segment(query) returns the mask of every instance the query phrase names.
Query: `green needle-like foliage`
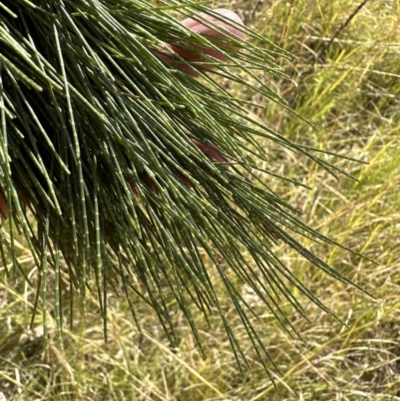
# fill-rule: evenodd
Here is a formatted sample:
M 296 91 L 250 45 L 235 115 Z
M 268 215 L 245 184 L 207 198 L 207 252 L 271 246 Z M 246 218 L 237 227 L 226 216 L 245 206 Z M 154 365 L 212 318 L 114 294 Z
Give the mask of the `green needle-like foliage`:
M 224 77 L 285 106 L 283 101 L 256 75 L 261 71 L 282 77 L 282 72 L 274 63 L 274 56 L 287 57 L 285 53 L 254 32 L 246 30 L 249 41 L 242 44 L 237 38 L 216 40 L 191 32 L 170 15 L 172 9 L 190 17 L 205 11 L 219 20 L 225 19 L 199 3 L 169 0 L 159 1 L 157 6 L 144 0 L 1 0 L 0 5 L 0 108 L 1 117 L 0 154 L 0 185 L 8 208 L 7 235 L 3 220 L 1 239 L 3 263 L 9 252 L 15 269 L 29 281 L 18 262 L 14 245 L 17 230 L 24 235 L 40 272 L 37 303 L 46 306 L 49 267 L 55 272 L 55 317 L 60 331 L 63 293 L 79 290 L 83 296 L 88 289 L 97 295 L 104 319 L 106 319 L 108 290 L 121 285 L 127 295 L 133 292 L 154 308 L 167 335 L 174 342 L 174 327 L 165 292 L 168 287 L 191 327 L 199 346 L 201 341 L 192 317 L 193 308 L 198 308 L 207 318 L 212 311 L 219 311 L 238 362 L 245 362 L 246 358 L 223 312 L 204 263 L 204 253 L 216 265 L 223 283 L 261 360 L 268 354 L 251 324 L 251 311 L 227 272 L 228 267 L 240 281 L 250 285 L 285 327 L 291 326 L 279 304 L 283 298 L 302 314 L 302 309 L 291 290 L 293 286 L 312 301 L 328 311 L 276 256 L 273 251 L 276 241 L 284 242 L 325 272 L 344 282 L 350 282 L 294 239 L 300 234 L 334 244 L 302 223 L 296 211 L 255 176 L 261 161 L 267 160 L 266 151 L 257 143 L 260 138 L 305 154 L 333 173 L 335 169 L 310 148 L 294 143 L 251 118 L 245 108 L 246 102 L 232 97 L 220 83 Z M 229 59 L 224 63 L 203 55 L 205 64 L 215 63 L 213 73 L 196 65 L 197 77 L 185 71 L 183 58 L 174 63 L 161 59 L 158 52 L 166 43 L 186 49 L 220 49 Z M 66 264 L 70 287 L 62 285 L 61 275 Z M 263 49 L 251 45 L 255 38 Z M 131 302 L 132 312 L 135 317 L 135 305 Z

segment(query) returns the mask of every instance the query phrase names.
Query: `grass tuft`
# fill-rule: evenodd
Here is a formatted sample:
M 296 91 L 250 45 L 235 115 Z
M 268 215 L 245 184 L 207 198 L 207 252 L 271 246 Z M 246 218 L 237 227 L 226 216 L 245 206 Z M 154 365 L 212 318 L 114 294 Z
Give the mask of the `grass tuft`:
M 232 91 L 245 100 L 256 103 L 265 102 L 266 109 L 249 105 L 249 114 L 287 137 L 303 145 L 318 149 L 328 149 L 342 157 L 323 155 L 338 169 L 345 171 L 357 180 L 341 176 L 338 180 L 306 158 L 268 144 L 268 162 L 264 162 L 256 174 L 300 213 L 305 222 L 335 241 L 363 253 L 378 263 L 363 259 L 340 248 L 303 239 L 302 244 L 314 251 L 341 273 L 374 295 L 375 299 L 365 296 L 349 285 L 338 282 L 302 259 L 286 245 L 278 247 L 278 253 L 291 271 L 343 321 L 338 321 L 301 296 L 297 287 L 288 285 L 292 294 L 302 301 L 304 316 L 294 311 L 289 302 L 281 299 L 280 305 L 296 332 L 289 336 L 251 287 L 242 284 L 229 269 L 225 271 L 240 289 L 242 298 L 257 312 L 250 320 L 261 337 L 272 361 L 265 361 L 275 382 L 274 386 L 266 374 L 224 288 L 215 286 L 221 305 L 249 362 L 240 373 L 221 321 L 211 315 L 208 322 L 199 314 L 193 314 L 203 345 L 204 359 L 181 312 L 173 317 L 178 342 L 171 348 L 152 308 L 131 292 L 128 297 L 135 306 L 137 319 L 144 331 L 140 335 L 123 294 L 124 287 L 109 293 L 107 342 L 105 342 L 97 301 L 89 295 L 85 316 L 79 313 L 80 298 L 64 299 L 63 305 L 73 304 L 75 312 L 73 317 L 63 314 L 64 342 L 59 341 L 52 291 L 48 291 L 49 347 L 46 355 L 41 319 L 34 322 L 34 330 L 28 330 L 35 296 L 23 282 L 11 285 L 3 267 L 0 271 L 0 399 L 10 400 L 114 400 L 213 401 L 300 400 L 319 401 L 400 400 L 400 258 L 400 150 L 399 146 L 400 112 L 399 102 L 400 10 L 398 3 L 388 0 L 367 2 L 349 19 L 361 2 L 352 0 L 280 1 L 214 1 L 214 6 L 230 7 L 241 13 L 246 23 L 275 43 L 297 56 L 294 60 L 279 60 L 291 80 L 279 79 L 269 82 L 295 112 L 312 122 L 318 130 L 269 100 L 261 100 L 249 90 L 239 94 L 239 86 L 230 83 Z M 36 267 L 26 245 L 15 243 L 18 260 L 31 280 L 35 280 Z M 218 277 L 218 268 L 203 254 L 211 279 Z M 311 190 L 277 179 L 273 175 L 285 176 L 297 181 Z M 348 158 L 360 159 L 368 164 L 352 162 Z M 166 301 L 171 308 L 175 302 L 172 297 Z M 67 329 L 73 322 L 74 330 Z

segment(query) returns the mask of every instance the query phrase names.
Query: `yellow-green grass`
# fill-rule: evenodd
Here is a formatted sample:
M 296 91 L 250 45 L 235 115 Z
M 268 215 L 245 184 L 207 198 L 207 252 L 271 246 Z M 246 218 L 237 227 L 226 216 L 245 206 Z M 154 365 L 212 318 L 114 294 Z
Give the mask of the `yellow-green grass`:
M 313 122 L 318 130 L 274 104 L 267 104 L 266 110 L 255 108 L 249 111 L 275 129 L 299 143 L 334 152 L 370 163 L 365 165 L 329 155 L 330 162 L 358 178 L 359 183 L 341 175 L 337 180 L 307 159 L 285 152 L 266 142 L 270 157 L 268 168 L 274 172 L 295 179 L 313 189 L 309 190 L 263 176 L 276 191 L 302 212 L 304 221 L 336 241 L 360 251 L 378 262 L 373 263 L 333 246 L 302 241 L 339 270 L 375 296 L 374 300 L 324 274 L 300 258 L 291 250 L 282 246 L 277 251 L 289 268 L 293 270 L 321 300 L 343 320 L 346 325 L 326 314 L 306 299 L 301 299 L 309 321 L 295 314 L 288 305 L 282 305 L 300 336 L 289 337 L 257 297 L 246 286 L 242 286 L 243 295 L 255 308 L 260 317 L 253 321 L 278 367 L 270 370 L 276 380 L 275 387 L 257 360 L 244 330 L 218 283 L 218 274 L 210 264 L 210 269 L 227 315 L 253 366 L 242 375 L 239 371 L 221 322 L 215 317 L 210 330 L 200 316 L 196 318 L 204 344 L 206 359 L 202 358 L 182 314 L 174 316 L 180 337 L 175 349 L 169 346 L 155 314 L 149 307 L 133 297 L 139 320 L 145 330 L 139 337 L 122 290 L 109 296 L 108 343 L 104 342 L 102 322 L 95 299 L 89 296 L 86 317 L 79 313 L 80 299 L 63 300 L 65 311 L 74 303 L 74 330 L 69 329 L 67 313 L 64 324 L 64 343 L 62 348 L 54 329 L 55 324 L 49 321 L 50 345 L 47 355 L 43 350 L 40 318 L 35 323 L 38 332 L 28 333 L 34 295 L 22 282 L 7 281 L 3 268 L 0 272 L 0 391 L 7 400 L 166 400 L 170 401 L 241 400 L 245 401 L 266 400 L 400 400 L 400 139 L 399 130 L 400 54 L 399 3 L 395 1 L 367 1 L 344 28 L 340 29 L 361 2 L 352 0 L 319 0 L 265 1 L 254 13 L 255 0 L 233 1 L 215 1 L 213 6 L 230 6 L 241 13 L 248 24 L 295 55 L 296 59 L 279 61 L 295 82 L 265 78 L 296 112 Z M 35 278 L 35 268 L 22 243 L 19 252 L 21 262 Z M 54 295 L 49 293 L 49 320 Z M 251 93 L 242 93 L 233 85 L 239 96 L 253 97 Z

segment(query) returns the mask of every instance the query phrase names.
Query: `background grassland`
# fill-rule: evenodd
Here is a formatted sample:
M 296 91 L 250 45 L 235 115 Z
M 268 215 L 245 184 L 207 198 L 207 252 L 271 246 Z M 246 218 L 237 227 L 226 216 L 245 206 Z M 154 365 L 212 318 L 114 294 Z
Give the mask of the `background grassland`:
M 204 341 L 205 360 L 196 347 L 182 315 L 176 314 L 176 325 L 181 336 L 176 348 L 170 348 L 155 315 L 148 306 L 133 297 L 139 319 L 146 332 L 139 336 L 123 296 L 109 295 L 108 343 L 104 343 L 103 330 L 95 299 L 88 298 L 86 317 L 78 314 L 80 299 L 64 300 L 65 308 L 75 304 L 74 330 L 65 329 L 64 347 L 60 346 L 56 335 L 50 332 L 50 363 L 44 358 L 40 319 L 34 332 L 24 331 L 30 322 L 33 294 L 23 283 L 9 283 L 2 267 L 0 271 L 0 396 L 7 400 L 163 400 L 167 401 L 240 400 L 248 401 L 265 400 L 400 400 L 400 126 L 400 5 L 396 0 L 369 1 L 350 18 L 361 2 L 350 0 L 264 0 L 263 4 L 254 0 L 215 1 L 213 6 L 231 7 L 242 15 L 246 23 L 295 55 L 295 60 L 279 60 L 293 81 L 265 78 L 295 111 L 315 124 L 318 131 L 275 104 L 250 109 L 260 120 L 298 142 L 369 162 L 364 164 L 328 156 L 336 166 L 355 176 L 360 182 L 342 176 L 337 180 L 306 159 L 271 147 L 269 167 L 276 173 L 297 179 L 311 190 L 284 184 L 267 175 L 272 187 L 303 213 L 304 221 L 339 242 L 356 249 L 376 260 L 378 265 L 326 244 L 306 244 L 354 281 L 375 295 L 378 300 L 373 300 L 323 274 L 284 247 L 277 250 L 286 263 L 328 307 L 332 309 L 347 325 L 322 312 L 307 300 L 302 300 L 308 319 L 293 314 L 288 305 L 282 305 L 300 336 L 290 337 L 278 324 L 258 299 L 246 286 L 242 286 L 243 295 L 257 310 L 260 318 L 253 320 L 277 366 L 270 363 L 271 373 L 276 378 L 276 388 L 255 358 L 249 371 L 240 374 L 220 321 L 216 319 L 210 331 L 199 316 L 197 322 Z M 250 358 L 254 350 L 227 300 L 224 305 L 228 317 Z M 35 268 L 22 243 L 19 258 L 31 275 L 35 276 Z M 230 89 L 263 105 L 263 101 L 233 85 Z M 217 280 L 217 273 L 210 264 L 210 270 Z

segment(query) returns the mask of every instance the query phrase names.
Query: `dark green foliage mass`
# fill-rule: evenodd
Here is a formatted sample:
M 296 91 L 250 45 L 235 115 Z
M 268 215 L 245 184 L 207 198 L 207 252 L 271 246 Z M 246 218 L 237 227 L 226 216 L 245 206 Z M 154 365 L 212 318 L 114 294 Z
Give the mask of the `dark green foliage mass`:
M 247 360 L 221 309 L 203 261 L 204 253 L 217 266 L 221 279 L 261 359 L 266 352 L 248 318 L 252 311 L 226 273 L 229 268 L 236 277 L 248 284 L 289 330 L 290 326 L 278 303 L 285 298 L 302 314 L 302 308 L 290 290 L 289 285 L 327 310 L 276 256 L 273 250 L 277 241 L 284 242 L 327 273 L 347 282 L 345 278 L 294 239 L 293 233 L 331 242 L 302 223 L 296 211 L 254 175 L 267 156 L 258 139 L 268 140 L 292 151 L 304 153 L 328 170 L 336 171 L 310 148 L 294 143 L 251 118 L 244 102 L 232 97 L 221 84 L 223 78 L 242 84 L 245 88 L 284 105 L 283 101 L 258 78 L 258 71 L 269 71 L 272 76 L 283 76 L 282 72 L 274 63 L 274 57 L 288 55 L 251 31 L 246 30 L 249 41 L 243 44 L 234 39 L 216 41 L 191 32 L 170 16 L 171 9 L 189 17 L 207 8 L 184 1 L 163 1 L 157 6 L 142 0 L 3 0 L 0 4 L 0 184 L 10 213 L 6 226 L 3 221 L 1 240 L 3 262 L 8 256 L 14 260 L 13 274 L 25 274 L 16 257 L 14 242 L 17 231 L 26 238 L 40 273 L 37 302 L 46 303 L 49 269 L 54 270 L 55 317 L 61 331 L 63 293 L 89 290 L 97 294 L 104 319 L 107 311 L 106 293 L 113 288 L 121 287 L 126 294 L 135 293 L 155 309 L 167 335 L 174 341 L 174 327 L 162 283 L 167 283 L 179 307 L 184 313 L 200 346 L 201 341 L 192 318 L 192 312 L 197 308 L 207 317 L 213 311 L 219 311 L 238 360 Z M 161 59 L 156 51 L 167 43 L 184 48 L 220 48 L 229 59 L 226 63 L 203 58 L 215 63 L 214 72 L 205 72 L 199 65 L 197 79 Z M 217 162 L 203 148 L 217 149 L 224 163 Z M 61 279 L 62 269 L 67 272 L 70 285 L 66 286 Z M 263 49 L 252 46 L 252 38 L 263 43 Z M 244 257 L 244 250 L 255 263 Z

